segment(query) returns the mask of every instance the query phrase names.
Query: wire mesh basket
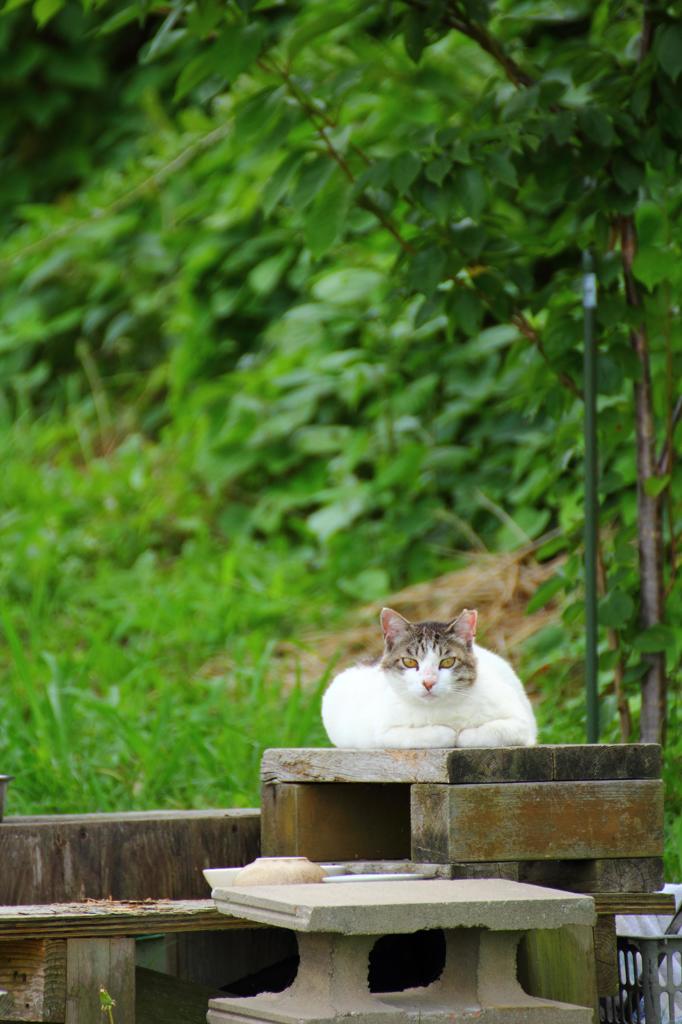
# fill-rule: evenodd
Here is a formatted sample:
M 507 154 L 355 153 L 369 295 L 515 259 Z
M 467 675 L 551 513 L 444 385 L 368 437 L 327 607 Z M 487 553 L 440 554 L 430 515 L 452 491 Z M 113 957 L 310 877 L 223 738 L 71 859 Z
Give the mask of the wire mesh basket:
M 600 999 L 600 1021 L 604 1024 L 682 1024 L 682 936 L 674 935 L 656 937 L 618 937 L 619 992 L 617 996 Z

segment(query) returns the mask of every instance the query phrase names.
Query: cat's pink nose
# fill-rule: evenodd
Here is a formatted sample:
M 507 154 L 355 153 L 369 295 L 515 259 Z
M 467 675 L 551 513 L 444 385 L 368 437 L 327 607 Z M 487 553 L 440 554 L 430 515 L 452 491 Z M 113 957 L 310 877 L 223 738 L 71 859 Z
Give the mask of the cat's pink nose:
M 431 691 L 436 682 L 436 679 L 428 679 L 426 678 L 422 680 L 422 685 L 428 690 L 426 691 Z

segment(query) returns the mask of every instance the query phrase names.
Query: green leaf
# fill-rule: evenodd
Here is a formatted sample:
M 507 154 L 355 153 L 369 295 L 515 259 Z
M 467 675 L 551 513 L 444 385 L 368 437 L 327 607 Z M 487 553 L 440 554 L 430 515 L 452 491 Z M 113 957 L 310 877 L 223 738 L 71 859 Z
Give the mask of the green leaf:
M 651 477 L 645 480 L 644 487 L 646 494 L 652 497 L 657 497 L 666 489 L 670 482 L 671 478 L 669 474 L 664 476 Z
M 464 210 L 472 219 L 477 220 L 485 206 L 487 198 L 487 187 L 483 176 L 476 168 L 468 167 L 460 170 L 456 176 L 456 182 L 455 189 Z
M 623 628 L 630 620 L 634 612 L 634 602 L 628 593 L 615 587 L 599 603 L 599 622 L 608 627 L 616 629 Z
M 415 63 L 419 62 L 424 48 L 426 44 L 426 29 L 428 22 L 424 14 L 418 10 L 410 9 L 406 14 L 403 21 L 403 35 L 405 47 L 407 54 Z
M 33 14 L 39 27 L 43 27 L 63 8 L 63 0 L 37 0 L 33 5 Z
M 390 592 L 390 579 L 385 569 L 369 568 L 362 571 L 355 577 L 339 580 L 339 588 L 351 597 L 364 603 L 381 599 Z
M 144 64 L 152 62 L 155 58 L 169 51 L 178 42 L 178 32 L 173 29 L 182 13 L 182 9 L 179 5 L 170 10 L 153 38 L 140 50 L 139 57 L 140 63 Z M 179 35 L 183 37 L 186 31 L 182 30 Z
M 661 623 L 652 626 L 637 635 L 633 642 L 633 646 L 638 650 L 644 653 L 658 653 L 666 650 L 670 648 L 675 649 L 676 641 L 674 630 L 670 627 Z
M 452 167 L 452 162 L 447 156 L 441 155 L 427 165 L 425 172 L 427 179 L 440 186 Z
M 518 180 L 515 168 L 508 156 L 501 152 L 499 153 L 491 153 L 487 159 L 488 168 L 491 176 L 504 184 L 514 188 L 518 186 Z
M 438 285 L 443 279 L 445 271 L 446 257 L 442 249 L 435 245 L 431 245 L 418 251 L 412 260 L 409 276 L 410 285 L 415 290 L 429 296 L 433 293 Z
M 655 202 L 647 200 L 639 204 L 635 212 L 635 218 L 638 240 L 640 247 L 645 248 L 655 243 L 665 241 L 666 218 L 663 209 Z
M 332 535 L 349 526 L 364 512 L 366 503 L 362 494 L 352 494 L 319 510 L 308 517 L 307 524 L 310 530 L 322 541 L 329 539 Z
M 320 36 L 348 22 L 354 12 L 345 5 L 341 7 L 332 7 L 327 10 L 322 10 L 320 14 L 303 25 L 292 34 L 287 46 L 287 53 L 291 61 L 308 43 Z
M 561 575 L 556 575 L 551 578 L 540 585 L 526 607 L 526 614 L 531 614 L 547 605 L 552 598 L 558 593 L 565 589 L 566 585 L 566 579 Z
M 204 53 L 190 60 L 184 67 L 176 83 L 174 98 L 177 101 L 183 98 L 212 73 L 212 69 Z
M 391 175 L 399 196 L 406 194 L 408 189 L 420 172 L 422 165 L 421 161 L 417 155 L 409 152 L 403 153 L 399 153 L 393 160 Z
M 338 172 L 318 195 L 314 203 L 310 206 L 306 217 L 304 234 L 306 245 L 317 259 L 330 249 L 342 232 L 346 220 L 351 197 L 351 184 Z
M 657 247 L 652 246 L 638 249 L 633 262 L 633 272 L 636 278 L 644 284 L 650 290 L 665 280 L 670 279 L 675 267 L 675 263 L 669 252 Z
M 231 82 L 243 71 L 247 69 L 259 54 L 263 40 L 264 31 L 262 25 L 255 22 L 237 29 L 233 27 L 223 32 L 214 49 L 212 56 L 212 63 L 216 72 Z
M 370 297 L 384 281 L 384 276 L 376 271 L 364 268 L 348 268 L 325 274 L 315 282 L 312 288 L 313 294 L 317 299 L 339 305 L 353 304 L 365 300 L 369 301 Z
M 615 140 L 615 134 L 610 119 L 602 110 L 596 107 L 584 107 L 579 112 L 579 124 L 585 134 L 593 141 L 602 147 L 609 147 Z
M 291 203 L 296 210 L 303 210 L 312 202 L 320 191 L 324 188 L 336 169 L 336 164 L 327 156 L 320 155 L 304 166 L 300 174 L 296 187 L 291 196 Z
M 97 35 L 106 35 L 117 31 L 121 28 L 133 21 L 139 21 L 141 17 L 141 10 L 138 4 L 134 3 L 127 6 L 119 10 L 100 25 L 97 30 Z
M 288 191 L 299 168 L 305 157 L 304 153 L 293 152 L 282 161 L 266 184 L 262 194 L 262 206 L 265 216 L 269 217 L 273 210 Z
M 614 177 L 617 183 L 622 190 L 627 193 L 636 192 L 643 182 L 645 175 L 644 167 L 640 164 L 636 163 L 627 156 L 621 153 L 617 153 L 613 160 L 613 171 Z
M 482 315 L 482 307 L 474 292 L 466 288 L 458 288 L 453 295 L 450 305 L 450 311 L 455 321 L 462 329 L 466 335 L 471 336 L 477 333 Z
M 175 92 L 175 100 L 181 99 L 208 77 L 215 75 L 231 83 L 254 61 L 260 51 L 263 38 L 263 27 L 259 24 L 253 23 L 245 26 L 231 26 L 222 32 L 218 39 L 200 55 L 196 57 L 185 66 L 178 79 Z
M 657 32 L 654 49 L 661 67 L 672 80 L 676 82 L 682 69 L 682 24 L 678 22 L 661 27 Z

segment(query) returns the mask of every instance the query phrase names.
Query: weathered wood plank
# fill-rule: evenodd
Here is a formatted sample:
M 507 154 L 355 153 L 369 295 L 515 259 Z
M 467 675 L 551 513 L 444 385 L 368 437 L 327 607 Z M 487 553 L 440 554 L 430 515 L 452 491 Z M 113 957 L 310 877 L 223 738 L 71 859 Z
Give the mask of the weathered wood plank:
M 112 897 L 117 900 L 202 898 L 206 892 L 206 885 L 201 872 L 204 867 L 238 866 L 249 862 L 259 855 L 260 822 L 258 810 L 224 810 L 203 811 L 167 811 L 121 814 L 21 817 L 6 818 L 0 830 L 0 905 L 65 902 Z
M 169 947 L 166 971 L 184 980 L 211 987 L 214 992 L 248 976 L 253 975 L 288 958 L 295 958 L 298 954 L 297 940 L 294 932 L 284 928 L 264 927 L 257 929 L 232 929 L 221 931 L 182 933 L 166 936 L 166 942 Z
M 520 983 L 525 992 L 537 997 L 590 1007 L 594 1009 L 594 1023 L 598 1023 L 597 986 L 593 934 L 593 929 L 583 925 L 568 925 L 561 928 L 549 930 L 538 929 L 527 932 L 521 939 L 518 952 L 518 970 Z
M 564 860 L 519 862 L 519 881 L 584 893 L 607 892 L 644 893 L 657 891 L 663 888 L 664 882 L 663 858 L 659 857 L 648 857 L 634 858 L 621 857 L 586 860 Z
M 637 914 L 665 915 L 674 913 L 674 900 L 669 893 L 594 893 L 593 897 L 596 911 L 598 915 Z
M 11 907 L 0 907 L 0 941 L 10 943 L 6 950 L 16 942 L 31 941 L 41 942 L 46 939 L 72 937 L 126 936 L 249 929 L 263 926 L 218 912 L 212 900 L 193 901 L 160 901 L 141 904 L 122 904 L 105 901 L 101 903 L 42 905 Z M 627 893 L 607 892 L 593 894 L 597 913 L 650 914 L 662 915 L 675 912 L 674 896 L 668 893 Z M 440 871 L 433 877 L 448 877 L 448 865 L 435 865 Z M 502 877 L 480 874 L 475 877 Z
M 617 940 L 615 925 L 615 914 L 604 914 L 599 917 L 594 932 L 595 958 L 598 993 L 600 997 L 617 996 L 619 988 L 619 978 Z
M 215 989 L 155 971 L 138 967 L 136 971 L 135 1024 L 205 1024 L 209 998 L 216 994 Z
M 650 779 L 661 776 L 661 747 L 656 744 L 597 744 L 593 745 L 547 745 L 532 747 L 461 749 L 362 750 L 330 748 L 267 749 L 262 758 L 261 775 L 263 783 L 299 782 L 338 783 L 446 783 L 483 784 L 496 782 Z
M 267 784 L 262 787 L 262 823 L 261 848 L 265 856 L 281 855 L 306 856 L 315 861 L 400 859 L 409 856 L 410 838 L 409 787 L 390 785 L 335 784 L 322 786 L 312 784 Z
M 115 1002 L 115 1018 L 122 1022 L 135 1021 L 135 944 L 132 938 L 117 937 L 113 938 L 75 938 L 67 940 L 66 967 L 66 1003 L 65 1024 L 102 1024 L 103 1015 L 100 1006 L 100 989 L 104 987 Z
M 63 1022 L 65 1013 L 66 955 L 66 943 L 62 940 L 35 939 L 27 941 L 6 940 L 0 941 L 0 989 L 8 991 L 2 1009 L 2 1021 L 28 1021 Z
M 0 907 L 0 939 L 34 939 L 76 937 L 96 937 L 109 935 L 130 936 L 144 934 L 217 930 L 256 927 L 250 923 L 219 913 L 211 899 L 191 901 L 148 901 L 137 903 L 119 903 L 111 901 L 100 901 L 85 903 L 27 905 L 12 907 Z
M 585 860 L 510 861 L 480 862 L 453 862 L 441 865 L 444 871 L 450 871 L 441 877 L 474 878 L 497 877 L 587 894 L 612 892 L 617 893 L 651 893 L 662 889 L 664 883 L 663 858 L 602 858 Z M 432 870 L 434 865 L 426 864 L 427 869 Z
M 533 783 L 512 783 L 465 786 L 427 784 L 411 786 L 412 859 L 430 862 L 530 860 L 661 857 L 663 845 L 663 803 L 662 782 L 654 780 L 624 781 Z

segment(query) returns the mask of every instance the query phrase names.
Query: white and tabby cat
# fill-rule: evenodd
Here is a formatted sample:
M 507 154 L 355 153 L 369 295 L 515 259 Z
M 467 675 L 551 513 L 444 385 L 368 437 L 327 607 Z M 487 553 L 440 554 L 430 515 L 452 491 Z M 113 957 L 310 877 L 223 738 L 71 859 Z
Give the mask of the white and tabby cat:
M 537 730 L 533 711 L 521 683 L 511 666 L 501 657 L 473 643 L 478 612 L 465 609 L 458 617 L 447 623 L 431 622 L 413 623 L 388 607 L 380 613 L 384 639 L 384 652 L 378 663 L 354 665 L 334 677 L 321 702 L 323 723 L 332 743 L 338 747 L 370 748 L 528 746 L 536 743 Z

